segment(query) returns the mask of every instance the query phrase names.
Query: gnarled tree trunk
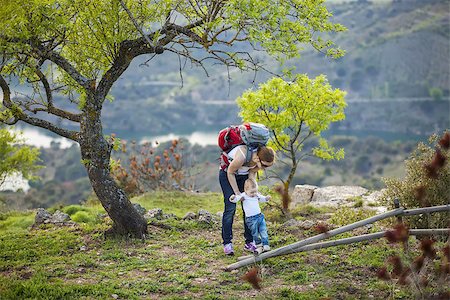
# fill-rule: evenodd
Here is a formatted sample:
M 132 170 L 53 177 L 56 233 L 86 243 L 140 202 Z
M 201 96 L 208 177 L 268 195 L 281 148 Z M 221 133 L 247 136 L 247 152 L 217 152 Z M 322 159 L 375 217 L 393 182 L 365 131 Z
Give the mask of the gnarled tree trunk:
M 144 217 L 137 212 L 122 189 L 120 189 L 110 174 L 110 159 L 112 146 L 106 141 L 103 135 L 100 117 L 100 109 L 92 103 L 102 103 L 99 101 L 87 101 L 80 124 L 80 143 L 81 155 L 84 163 L 92 186 L 99 200 L 113 222 L 113 226 L 109 233 L 120 235 L 130 235 L 134 237 L 143 238 L 147 232 L 147 223 Z

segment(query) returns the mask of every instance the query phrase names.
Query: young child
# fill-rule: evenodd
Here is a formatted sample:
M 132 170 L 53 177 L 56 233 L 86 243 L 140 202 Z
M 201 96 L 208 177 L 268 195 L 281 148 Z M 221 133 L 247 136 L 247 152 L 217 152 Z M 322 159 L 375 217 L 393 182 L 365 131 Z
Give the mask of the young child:
M 270 250 L 267 228 L 264 216 L 261 212 L 259 202 L 266 202 L 270 200 L 271 196 L 264 196 L 259 193 L 257 182 L 251 179 L 247 179 L 244 184 L 244 193 L 237 196 L 233 195 L 230 199 L 231 202 L 235 203 L 240 200 L 243 201 L 243 207 L 245 215 L 245 222 L 251 231 L 253 238 L 253 253 L 258 254 Z

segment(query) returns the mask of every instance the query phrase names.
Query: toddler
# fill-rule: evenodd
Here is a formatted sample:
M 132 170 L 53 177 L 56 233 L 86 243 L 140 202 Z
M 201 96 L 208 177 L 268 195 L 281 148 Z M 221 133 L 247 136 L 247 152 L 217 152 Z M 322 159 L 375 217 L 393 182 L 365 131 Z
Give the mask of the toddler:
M 271 196 L 264 196 L 259 193 L 257 182 L 251 179 L 247 179 L 244 184 L 244 192 L 239 195 L 233 195 L 230 199 L 231 202 L 235 203 L 240 200 L 243 201 L 243 207 L 245 215 L 245 222 L 251 231 L 253 238 L 253 253 L 258 254 L 270 250 L 267 228 L 264 216 L 261 212 L 259 202 L 266 202 L 270 200 Z

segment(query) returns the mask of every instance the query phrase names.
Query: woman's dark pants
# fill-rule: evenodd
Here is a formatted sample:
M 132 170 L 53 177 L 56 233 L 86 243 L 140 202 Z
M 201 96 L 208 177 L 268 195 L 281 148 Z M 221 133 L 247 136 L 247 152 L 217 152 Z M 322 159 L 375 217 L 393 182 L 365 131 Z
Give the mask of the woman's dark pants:
M 222 237 L 224 245 L 232 242 L 233 235 L 232 230 L 233 221 L 236 209 L 236 204 L 229 201 L 230 196 L 234 194 L 233 190 L 228 180 L 226 171 L 220 170 L 219 175 L 219 180 L 221 188 L 223 193 L 224 199 L 224 211 L 222 219 Z M 250 230 L 245 222 L 245 214 L 243 211 L 244 227 L 244 231 L 245 243 L 249 243 L 253 241 L 253 238 Z M 245 191 L 244 190 L 244 183 L 247 178 L 248 180 L 248 175 L 235 175 L 238 187 L 241 192 Z M 241 208 L 242 206 L 242 200 L 241 202 Z

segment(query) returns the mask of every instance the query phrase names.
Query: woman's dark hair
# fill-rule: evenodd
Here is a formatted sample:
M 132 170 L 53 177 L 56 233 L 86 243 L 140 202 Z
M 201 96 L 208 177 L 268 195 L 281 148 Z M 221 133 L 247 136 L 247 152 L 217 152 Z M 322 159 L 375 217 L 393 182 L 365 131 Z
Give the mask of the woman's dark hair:
M 264 146 L 262 146 L 258 148 L 257 153 L 258 156 L 261 161 L 264 161 L 269 163 L 274 162 L 275 158 L 275 152 L 272 148 Z

